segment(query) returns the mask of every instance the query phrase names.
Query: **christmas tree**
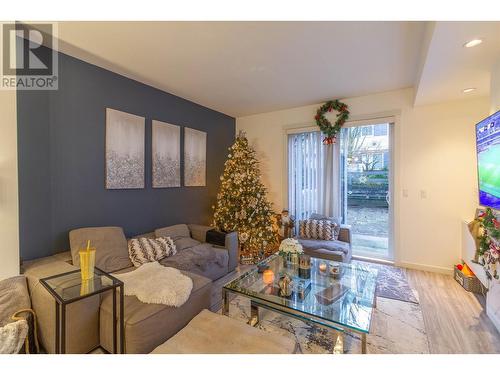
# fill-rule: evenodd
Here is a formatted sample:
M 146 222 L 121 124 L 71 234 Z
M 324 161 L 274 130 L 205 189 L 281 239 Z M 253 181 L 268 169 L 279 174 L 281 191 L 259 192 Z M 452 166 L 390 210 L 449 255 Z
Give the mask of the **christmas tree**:
M 238 231 L 242 257 L 257 260 L 267 255 L 276 249 L 277 239 L 272 208 L 266 197 L 266 189 L 260 179 L 260 172 L 254 149 L 250 147 L 244 134 L 240 132 L 235 142 L 229 149 L 228 157 L 223 174 L 220 178 L 221 182 L 221 189 L 217 196 L 217 201 L 214 210 L 214 226 L 225 232 Z

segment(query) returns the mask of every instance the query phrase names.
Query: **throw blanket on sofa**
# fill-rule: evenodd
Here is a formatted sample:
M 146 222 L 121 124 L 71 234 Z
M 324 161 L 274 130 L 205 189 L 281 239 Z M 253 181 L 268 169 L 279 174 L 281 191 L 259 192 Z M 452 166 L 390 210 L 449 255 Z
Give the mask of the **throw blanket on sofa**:
M 168 266 L 173 266 L 178 269 L 189 271 L 193 270 L 193 266 L 199 267 L 202 271 L 206 270 L 208 264 L 215 262 L 221 266 L 224 266 L 223 260 L 219 258 L 211 245 L 205 243 L 196 245 L 178 252 L 175 257 L 164 258 L 161 263 Z
M 8 324 L 0 328 L 0 354 L 17 354 L 21 349 L 23 345 L 28 334 L 28 325 L 27 321 L 23 319 L 23 320 L 16 321 Z
M 124 294 L 130 296 L 136 296 L 141 302 L 146 303 L 163 304 L 176 307 L 182 306 L 188 300 L 193 287 L 193 282 L 190 278 L 182 274 L 179 270 L 169 267 L 165 267 L 156 262 L 150 262 L 142 265 L 134 271 L 120 274 L 114 274 L 112 275 L 124 282 Z

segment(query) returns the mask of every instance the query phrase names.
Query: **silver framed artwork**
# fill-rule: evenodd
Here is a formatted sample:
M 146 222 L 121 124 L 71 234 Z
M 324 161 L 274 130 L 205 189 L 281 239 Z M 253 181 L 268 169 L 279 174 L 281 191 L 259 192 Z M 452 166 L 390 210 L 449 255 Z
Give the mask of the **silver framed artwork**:
M 155 120 L 152 120 L 152 188 L 159 188 L 180 187 L 180 127 L 178 126 Z
M 137 189 L 144 188 L 144 181 L 145 137 L 145 118 L 143 117 L 116 110 L 110 108 L 106 108 L 106 138 L 105 142 L 106 172 L 106 189 Z
M 206 145 L 207 135 L 205 132 L 189 128 L 185 128 L 184 139 L 184 186 L 206 186 Z

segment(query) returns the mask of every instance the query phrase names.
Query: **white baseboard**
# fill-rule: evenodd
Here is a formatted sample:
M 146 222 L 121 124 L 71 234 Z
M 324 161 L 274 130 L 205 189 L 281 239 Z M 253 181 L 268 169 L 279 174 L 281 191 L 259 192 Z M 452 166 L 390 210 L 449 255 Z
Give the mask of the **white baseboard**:
M 383 259 L 366 257 L 364 256 L 354 255 L 353 254 L 352 259 L 369 262 L 374 263 L 389 265 L 395 265 L 394 261 Z
M 451 268 L 439 266 L 430 265 L 415 263 L 400 261 L 402 262 L 396 262 L 396 266 L 407 268 L 438 273 L 449 275 L 453 275 L 453 268 Z

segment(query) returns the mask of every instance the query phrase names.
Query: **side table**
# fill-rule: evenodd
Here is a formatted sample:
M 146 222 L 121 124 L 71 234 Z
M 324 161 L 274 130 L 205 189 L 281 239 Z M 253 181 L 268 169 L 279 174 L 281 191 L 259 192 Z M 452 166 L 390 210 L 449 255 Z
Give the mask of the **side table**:
M 112 304 L 113 308 L 113 353 L 117 353 L 117 292 L 119 292 L 120 300 L 119 307 L 120 349 L 120 353 L 124 354 L 124 286 L 123 282 L 109 274 L 96 267 L 95 267 L 93 279 L 82 281 L 80 269 L 47 277 L 40 280 L 41 283 L 55 299 L 55 354 L 64 354 L 66 350 L 66 306 L 74 302 L 99 294 L 112 290 L 113 298 Z

